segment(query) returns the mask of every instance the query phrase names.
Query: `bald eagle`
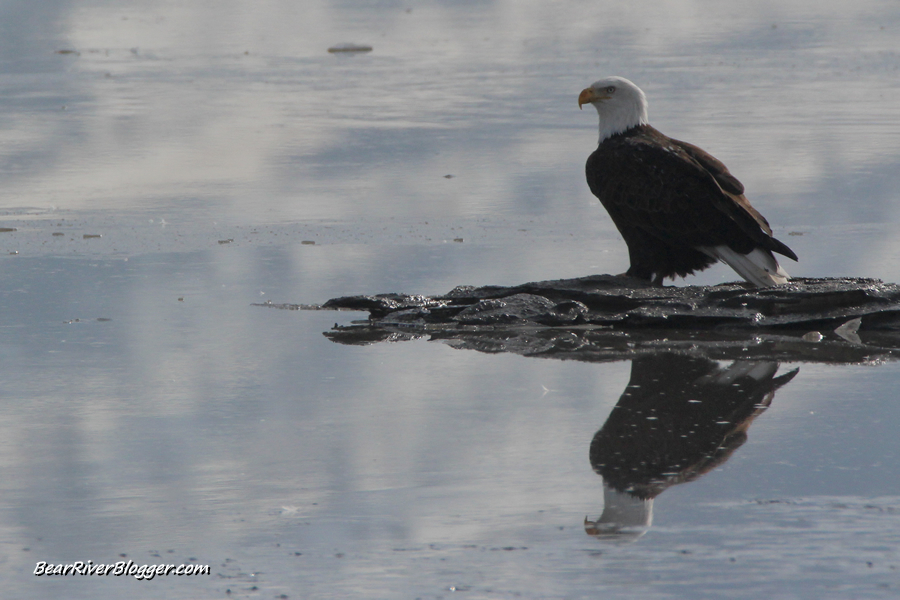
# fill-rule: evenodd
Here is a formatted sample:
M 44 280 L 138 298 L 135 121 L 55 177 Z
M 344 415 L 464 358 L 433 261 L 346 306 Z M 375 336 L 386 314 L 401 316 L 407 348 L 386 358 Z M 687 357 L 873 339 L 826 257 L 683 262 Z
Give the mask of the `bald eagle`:
M 725 262 L 747 281 L 761 287 L 784 284 L 790 279 L 775 259 L 773 251 L 797 261 L 797 255 L 786 245 L 773 237 L 769 223 L 744 197 L 744 187 L 719 160 L 694 145 L 667 137 L 648 124 L 646 96 L 633 82 L 620 77 L 610 77 L 596 82 L 580 93 L 579 107 L 590 102 L 601 117 L 599 146 L 586 161 L 587 184 L 607 210 L 628 246 L 630 263 L 627 275 L 661 285 L 664 278 L 683 277 L 706 268 L 718 261 Z

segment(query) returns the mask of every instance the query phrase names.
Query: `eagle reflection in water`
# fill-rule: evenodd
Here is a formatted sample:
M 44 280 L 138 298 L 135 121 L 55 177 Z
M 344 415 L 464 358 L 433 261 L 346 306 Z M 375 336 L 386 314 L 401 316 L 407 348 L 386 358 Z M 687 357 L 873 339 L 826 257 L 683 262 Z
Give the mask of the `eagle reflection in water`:
M 604 511 L 596 521 L 585 519 L 585 529 L 589 535 L 623 541 L 640 537 L 652 523 L 653 499 L 670 486 L 696 479 L 726 461 L 734 451 L 746 441 L 748 426 L 770 405 L 776 390 L 789 382 L 800 369 L 775 377 L 779 364 L 773 361 L 737 361 L 724 365 L 710 359 L 664 353 L 634 359 L 629 383 L 606 422 L 593 438 L 590 448 L 590 460 L 594 469 L 604 480 Z

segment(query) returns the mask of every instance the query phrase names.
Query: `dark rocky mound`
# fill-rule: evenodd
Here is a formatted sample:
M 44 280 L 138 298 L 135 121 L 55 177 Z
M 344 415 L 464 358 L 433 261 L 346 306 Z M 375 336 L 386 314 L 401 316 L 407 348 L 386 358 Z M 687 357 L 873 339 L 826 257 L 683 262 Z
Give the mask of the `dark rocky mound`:
M 714 286 L 656 287 L 640 281 L 607 275 L 583 278 L 537 282 L 510 287 L 488 286 L 479 288 L 460 286 L 445 295 L 429 296 L 386 294 L 343 297 L 330 300 L 320 308 L 369 311 L 371 323 L 419 325 L 498 326 L 529 324 L 548 326 L 599 325 L 625 329 L 666 327 L 699 329 L 728 328 L 836 328 L 850 319 L 861 318 L 861 329 L 900 329 L 900 286 L 871 279 L 794 279 L 790 285 L 767 288 L 756 288 L 737 283 Z
M 623 277 L 601 275 L 582 278 L 528 283 L 516 286 L 458 287 L 445 295 L 429 296 L 397 294 L 360 295 L 332 299 L 320 306 L 277 304 L 262 305 L 285 309 L 368 311 L 369 319 L 325 334 L 338 343 L 362 344 L 427 336 L 485 352 L 510 352 L 533 355 L 562 354 L 582 360 L 619 360 L 662 350 L 686 352 L 699 348 L 704 356 L 720 359 L 808 360 L 830 362 L 868 362 L 898 357 L 900 346 L 900 285 L 862 278 L 793 279 L 790 285 L 759 289 L 739 282 L 714 286 L 659 287 Z

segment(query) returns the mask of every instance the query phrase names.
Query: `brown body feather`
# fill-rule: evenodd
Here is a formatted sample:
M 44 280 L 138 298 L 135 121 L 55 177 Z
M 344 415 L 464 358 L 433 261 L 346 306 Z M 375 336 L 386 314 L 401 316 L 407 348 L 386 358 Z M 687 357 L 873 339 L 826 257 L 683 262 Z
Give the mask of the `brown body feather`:
M 687 275 L 711 266 L 717 260 L 696 248 L 726 246 L 744 255 L 759 248 L 798 260 L 793 251 L 774 237 L 766 219 L 752 207 L 744 195 L 744 187 L 720 161 L 694 145 L 669 138 L 645 123 L 604 139 L 589 158 L 586 166 L 587 180 L 591 190 L 602 202 L 628 245 L 631 264 L 627 275 L 660 283 L 664 278 Z

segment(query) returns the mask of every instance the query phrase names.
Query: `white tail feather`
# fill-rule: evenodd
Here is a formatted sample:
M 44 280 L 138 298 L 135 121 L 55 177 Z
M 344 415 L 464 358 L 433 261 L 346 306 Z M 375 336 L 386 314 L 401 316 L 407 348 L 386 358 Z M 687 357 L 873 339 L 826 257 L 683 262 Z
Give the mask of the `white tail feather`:
M 723 368 L 722 367 L 698 379 L 698 383 L 712 383 L 720 385 L 729 385 L 734 384 L 737 380 L 745 377 L 749 377 L 756 381 L 771 380 L 776 373 L 779 367 L 779 362 L 770 361 L 742 361 L 738 360 Z
M 738 253 L 725 245 L 713 247 L 701 247 L 697 249 L 708 255 L 727 264 L 746 280 L 759 287 L 767 287 L 786 284 L 790 280 L 790 276 L 784 271 L 770 251 L 758 247 L 747 254 Z

